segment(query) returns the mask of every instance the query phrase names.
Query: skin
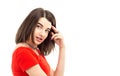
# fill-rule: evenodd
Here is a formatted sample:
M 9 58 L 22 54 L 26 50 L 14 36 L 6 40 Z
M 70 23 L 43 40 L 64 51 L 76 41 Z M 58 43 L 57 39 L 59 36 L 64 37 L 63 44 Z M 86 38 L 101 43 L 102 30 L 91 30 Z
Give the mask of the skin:
M 55 42 L 59 47 L 59 52 L 58 63 L 55 70 L 54 70 L 51 68 L 50 76 L 62 76 L 64 75 L 64 71 L 65 57 L 65 49 L 64 40 L 62 34 L 53 26 L 51 24 L 46 18 L 40 18 L 38 22 L 36 29 L 35 27 L 34 36 L 34 43 L 31 42 L 31 39 L 27 41 L 27 42 L 35 47 L 43 42 L 47 37 L 50 30 L 51 29 L 53 29 L 54 32 L 58 32 L 56 33 L 52 33 L 51 41 L 52 40 L 56 41 Z M 47 76 L 45 72 L 43 71 L 39 65 L 38 63 L 37 65 L 35 65 L 30 68 L 26 70 L 26 73 L 30 76 Z M 37 51 L 36 50 L 32 50 L 38 55 L 39 55 Z M 26 46 L 29 46 L 25 44 L 23 44 Z
M 38 21 L 37 25 L 34 32 L 34 45 L 31 40 L 31 39 L 27 41 L 27 42 L 31 44 L 32 46 L 37 47 L 37 45 L 41 44 L 47 37 L 52 25 L 51 24 L 46 18 L 40 18 Z

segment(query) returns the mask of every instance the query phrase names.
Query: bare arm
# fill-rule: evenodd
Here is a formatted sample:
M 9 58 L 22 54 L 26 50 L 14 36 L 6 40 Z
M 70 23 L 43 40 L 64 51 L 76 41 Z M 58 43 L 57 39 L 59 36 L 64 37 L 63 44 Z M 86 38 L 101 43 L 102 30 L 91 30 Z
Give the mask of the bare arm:
M 51 68 L 51 76 L 63 76 L 64 75 L 64 71 L 65 57 L 65 47 L 61 47 L 60 49 L 59 47 L 59 52 L 58 63 L 56 68 L 54 72 Z M 27 70 L 26 69 L 26 73 L 30 76 L 47 76 L 44 71 L 43 71 L 39 65 L 38 63 L 37 65 L 36 65 L 32 67 Z
M 53 35 L 51 39 L 55 39 L 54 40 L 59 47 L 59 54 L 58 61 L 55 71 L 52 71 L 51 76 L 64 76 L 64 72 L 65 60 L 65 46 L 62 34 L 60 32 L 56 31 L 58 30 L 54 27 L 51 28 L 56 32 L 58 33 L 54 34 Z
M 65 59 L 65 50 L 64 52 L 65 48 L 59 48 L 60 52 L 59 50 L 59 54 L 58 63 L 56 69 L 54 72 L 54 76 L 64 76 L 64 71 Z
M 27 70 L 26 69 L 26 73 L 30 76 L 47 76 L 44 71 L 43 71 L 39 65 L 38 63 L 37 65 L 36 65 L 32 67 Z
M 49 76 L 64 76 L 64 72 L 65 58 L 65 46 L 62 34 L 60 32 L 59 33 L 56 28 L 52 26 L 52 29 L 56 32 L 58 33 L 53 34 L 55 33 L 52 34 L 52 36 L 51 40 L 52 38 L 59 47 L 59 53 L 58 62 L 55 70 L 54 72 L 51 68 L 51 75 Z M 30 76 L 47 76 L 45 73 L 38 64 L 34 66 L 27 70 L 26 69 L 26 73 Z

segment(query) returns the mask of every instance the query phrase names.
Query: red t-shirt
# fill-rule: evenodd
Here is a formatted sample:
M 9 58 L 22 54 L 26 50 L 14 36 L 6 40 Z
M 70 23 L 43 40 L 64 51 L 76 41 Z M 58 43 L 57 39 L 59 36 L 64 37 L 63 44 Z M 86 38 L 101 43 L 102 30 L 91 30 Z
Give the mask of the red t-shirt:
M 42 69 L 47 75 L 48 76 L 50 75 L 50 68 L 48 63 L 47 62 L 47 61 L 43 55 L 39 55 L 39 56 L 31 49 L 27 47 L 21 47 L 17 48 L 13 53 L 12 60 L 12 66 L 11 64 L 13 76 L 28 76 L 28 74 L 24 71 L 26 70 L 33 66 L 37 64 L 39 64 Z

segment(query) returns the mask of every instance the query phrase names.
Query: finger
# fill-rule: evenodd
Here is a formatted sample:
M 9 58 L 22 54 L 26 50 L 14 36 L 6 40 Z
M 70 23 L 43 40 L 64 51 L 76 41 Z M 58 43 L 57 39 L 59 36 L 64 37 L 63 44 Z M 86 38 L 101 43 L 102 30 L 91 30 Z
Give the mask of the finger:
M 51 40 L 55 38 L 56 37 L 60 37 L 62 35 L 58 34 L 54 34 L 53 32 L 51 39 Z
M 51 27 L 55 33 L 56 33 L 60 32 L 53 26 Z
M 54 34 L 52 31 L 52 35 L 51 40 L 54 39 L 55 36 L 57 36 L 57 34 Z
M 53 40 L 57 40 L 63 38 L 59 36 L 57 36 L 53 38 L 55 39 Z

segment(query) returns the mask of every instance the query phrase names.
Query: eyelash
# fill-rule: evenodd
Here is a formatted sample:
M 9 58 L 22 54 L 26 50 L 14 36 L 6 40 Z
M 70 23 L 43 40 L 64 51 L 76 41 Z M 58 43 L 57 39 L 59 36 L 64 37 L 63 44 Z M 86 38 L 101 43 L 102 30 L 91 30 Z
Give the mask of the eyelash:
M 38 25 L 35 27 L 42 28 L 42 26 Z
M 49 30 L 44 30 L 49 33 L 51 31 Z
M 37 25 L 36 27 L 42 29 L 42 26 L 41 25 Z M 44 30 L 49 33 L 51 31 L 49 30 Z

